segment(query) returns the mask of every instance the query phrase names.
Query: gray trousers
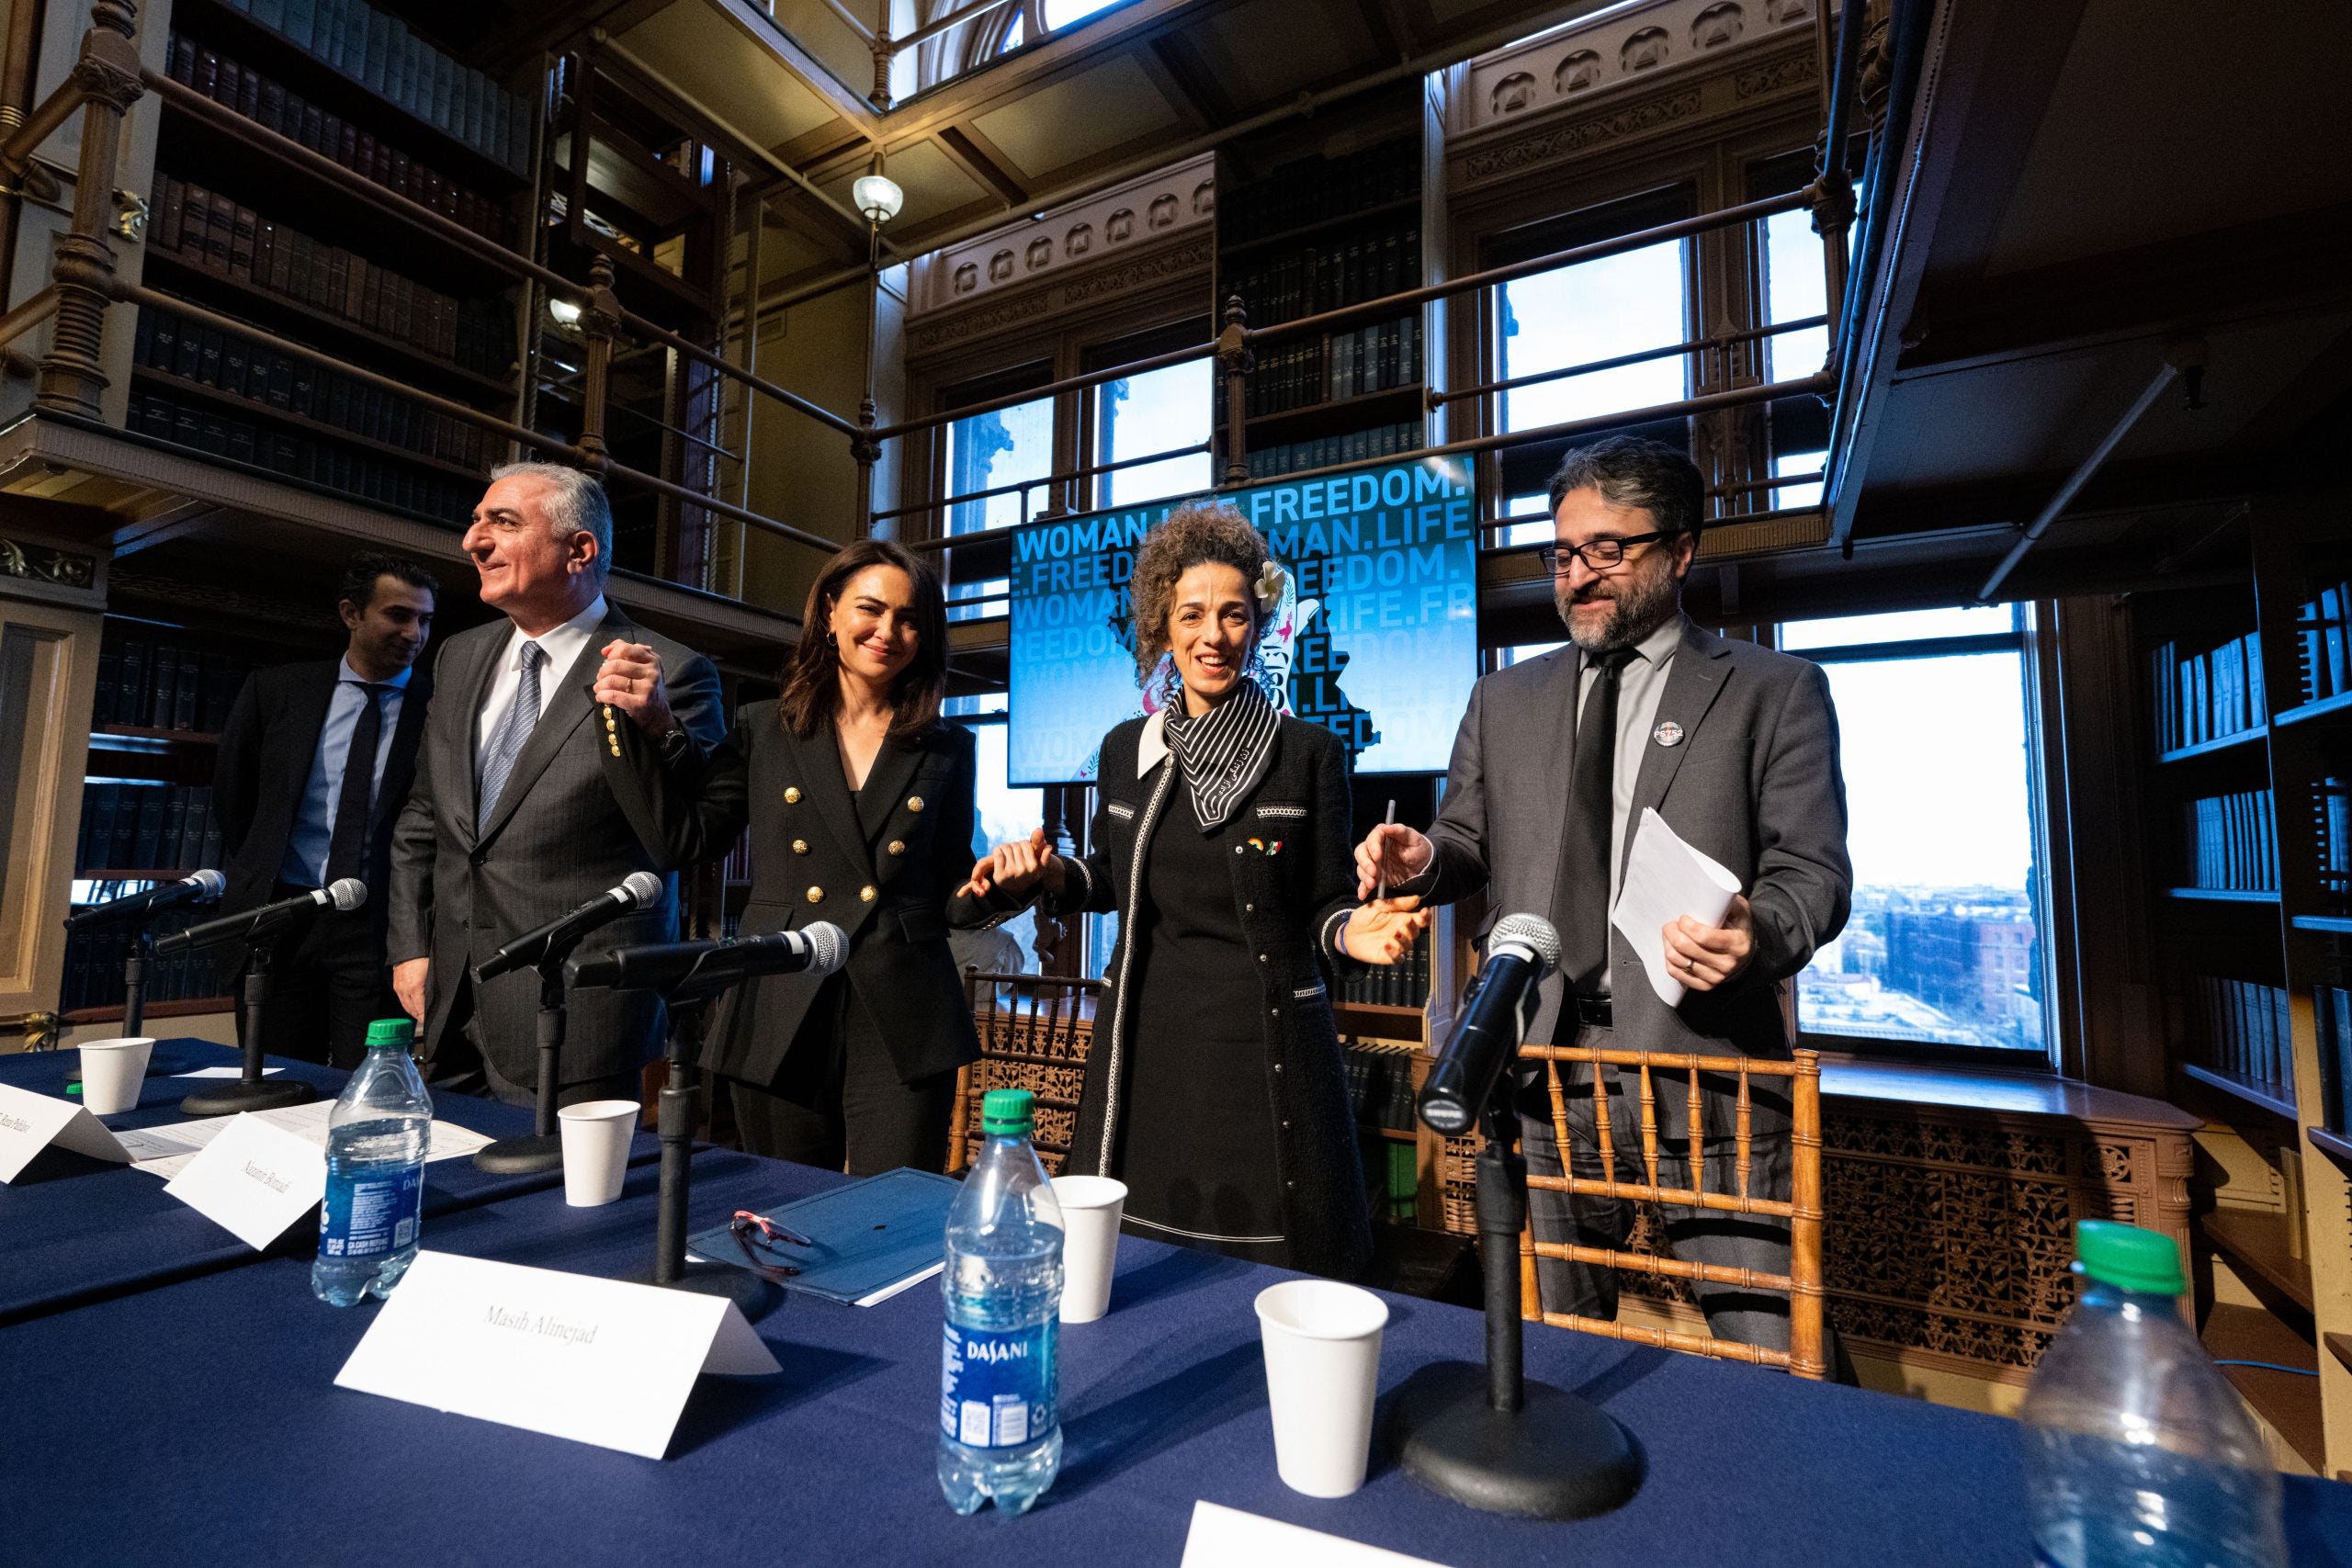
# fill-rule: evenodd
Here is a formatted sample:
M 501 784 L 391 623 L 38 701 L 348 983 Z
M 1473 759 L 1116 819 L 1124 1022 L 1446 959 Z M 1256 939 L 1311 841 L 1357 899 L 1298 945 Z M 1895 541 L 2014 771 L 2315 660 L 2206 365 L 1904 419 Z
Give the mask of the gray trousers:
M 1785 1220 L 1660 1204 L 1669 1253 L 1683 1260 L 1785 1275 L 1791 1244 Z M 1622 1249 L 1634 1220 L 1633 1201 L 1530 1190 L 1531 1225 L 1537 1241 Z M 1792 1183 L 1789 1102 L 1785 1078 L 1750 1077 L 1750 1195 L 1786 1201 Z M 1783 1294 L 1690 1280 L 1714 1337 L 1782 1350 L 1789 1345 L 1788 1298 Z M 1544 1310 L 1611 1321 L 1617 1316 L 1620 1277 L 1616 1270 L 1541 1258 L 1536 1269 Z M 1702 1161 L 1706 1192 L 1736 1195 L 1736 1079 L 1702 1075 Z M 1657 1185 L 1690 1190 L 1687 1074 L 1655 1071 L 1651 1075 L 1658 1137 Z M 1639 1078 L 1636 1069 L 1603 1067 L 1616 1179 L 1644 1182 Z M 1573 1175 L 1604 1179 L 1589 1065 L 1560 1063 Z M 1522 1145 L 1530 1175 L 1562 1174 L 1547 1084 L 1540 1069 L 1519 1096 Z M 1586 1026 L 1575 1040 L 1579 1048 L 1615 1049 L 1611 1031 Z

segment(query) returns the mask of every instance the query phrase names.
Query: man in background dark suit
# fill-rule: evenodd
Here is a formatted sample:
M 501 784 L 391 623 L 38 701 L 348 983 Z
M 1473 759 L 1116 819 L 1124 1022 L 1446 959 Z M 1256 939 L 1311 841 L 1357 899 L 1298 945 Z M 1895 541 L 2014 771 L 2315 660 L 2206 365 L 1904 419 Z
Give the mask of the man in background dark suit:
M 726 730 L 718 673 L 708 659 L 637 625 L 603 598 L 612 544 L 612 516 L 601 484 L 583 471 L 538 462 L 499 467 L 462 541 L 481 577 L 481 599 L 503 618 L 448 638 L 435 662 L 438 691 L 412 793 L 394 834 L 390 946 L 401 1003 L 422 1024 L 420 1052 L 435 1082 L 524 1104 L 536 1099 L 537 979 L 527 968 L 477 985 L 470 971 L 508 942 L 616 886 L 634 871 L 663 875 L 661 902 L 605 925 L 579 947 L 582 955 L 677 937 L 677 888 L 659 823 L 631 816 L 612 785 L 627 766 L 591 696 L 605 648 L 626 641 L 652 647 L 662 657 L 675 728 L 655 743 L 712 749 Z M 664 1012 L 648 992 L 592 989 L 571 997 L 561 1066 L 560 1102 L 639 1096 L 639 1069 L 662 1044 Z
M 222 732 L 212 785 L 226 863 L 226 911 L 248 909 L 347 877 L 358 877 L 369 889 L 366 906 L 349 912 L 326 911 L 278 947 L 264 1044 L 269 1053 L 349 1068 L 359 1063 L 368 1021 L 398 1011 L 389 983 L 384 897 L 389 885 L 390 828 L 406 802 L 429 702 L 431 681 L 413 669 L 429 637 L 438 585 L 432 572 L 413 561 L 369 551 L 352 558 L 340 581 L 339 610 L 349 637 L 344 658 L 256 671 L 243 685 Z

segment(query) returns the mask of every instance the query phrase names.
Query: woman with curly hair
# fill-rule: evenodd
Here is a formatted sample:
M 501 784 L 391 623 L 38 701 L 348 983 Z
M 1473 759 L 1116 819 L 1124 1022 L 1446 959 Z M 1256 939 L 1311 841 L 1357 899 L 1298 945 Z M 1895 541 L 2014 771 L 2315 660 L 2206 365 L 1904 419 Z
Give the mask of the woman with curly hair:
M 1170 654 L 1176 689 L 1159 712 L 1115 726 L 1102 740 L 1092 852 L 1081 860 L 1052 852 L 1042 829 L 980 860 L 949 918 L 959 926 L 1008 919 L 1041 892 L 1054 915 L 1117 911 L 1120 937 L 1100 1000 L 1068 1170 L 1117 1177 L 1129 1187 L 1125 1221 L 1139 1234 L 1329 1275 L 1355 1274 L 1371 1256 L 1370 1217 L 1329 983 L 1341 959 L 1390 964 L 1408 951 L 1427 918 L 1405 901 L 1359 907 L 1354 898 L 1346 751 L 1329 730 L 1278 713 L 1250 665 L 1284 581 L 1264 539 L 1229 506 L 1193 503 L 1175 509 L 1141 546 L 1131 586 L 1138 671 L 1148 673 Z
M 851 938 L 846 966 L 832 976 L 770 976 L 726 994 L 708 1029 L 704 1065 L 727 1080 L 743 1146 L 752 1152 L 865 1176 L 904 1165 L 938 1171 L 945 1162 L 957 1070 L 979 1054 L 971 1011 L 946 939 L 945 903 L 963 880 L 975 825 L 975 746 L 968 731 L 939 718 L 946 674 L 945 598 L 934 573 L 894 542 L 863 539 L 836 554 L 820 571 L 808 592 L 800 641 L 786 661 L 781 698 L 742 706 L 728 737 L 706 755 L 675 729 L 658 654 L 632 644 L 603 665 L 594 694 L 635 721 L 611 730 L 631 817 L 655 823 L 680 865 L 724 856 L 751 825 L 753 877 L 741 928 L 749 936 L 831 921 Z

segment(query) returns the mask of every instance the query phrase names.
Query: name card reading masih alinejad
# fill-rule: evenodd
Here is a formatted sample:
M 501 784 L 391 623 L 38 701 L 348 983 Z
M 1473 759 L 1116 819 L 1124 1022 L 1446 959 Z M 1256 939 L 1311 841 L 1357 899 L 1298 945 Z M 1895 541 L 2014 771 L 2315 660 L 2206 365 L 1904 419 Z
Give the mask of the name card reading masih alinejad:
M 662 1458 L 697 1375 L 755 1375 L 780 1371 L 775 1359 L 730 1300 L 422 1249 L 335 1379 L 337 1386 L 654 1459 Z

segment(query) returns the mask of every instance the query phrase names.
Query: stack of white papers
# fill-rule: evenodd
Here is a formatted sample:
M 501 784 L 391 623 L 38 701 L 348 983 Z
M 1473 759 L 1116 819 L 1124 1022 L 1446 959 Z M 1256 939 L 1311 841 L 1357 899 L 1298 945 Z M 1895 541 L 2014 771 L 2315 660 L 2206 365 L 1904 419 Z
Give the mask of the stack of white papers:
M 131 1156 L 133 1168 L 166 1180 L 177 1177 L 195 1155 L 213 1141 L 235 1117 L 221 1116 L 140 1130 L 115 1130 L 114 1136 Z M 328 1123 L 335 1101 L 322 1100 L 302 1104 L 251 1113 L 323 1149 L 328 1144 Z M 433 1122 L 428 1163 L 469 1155 L 492 1141 L 488 1136 L 438 1119 Z
M 1682 840 L 1653 808 L 1644 807 L 1628 859 L 1611 923 L 1625 936 L 1641 963 L 1652 989 L 1668 1008 L 1679 1006 L 1687 988 L 1668 976 L 1663 936 L 1665 927 L 1686 915 L 1706 927 L 1718 927 L 1741 890 L 1739 880 L 1725 868 Z

